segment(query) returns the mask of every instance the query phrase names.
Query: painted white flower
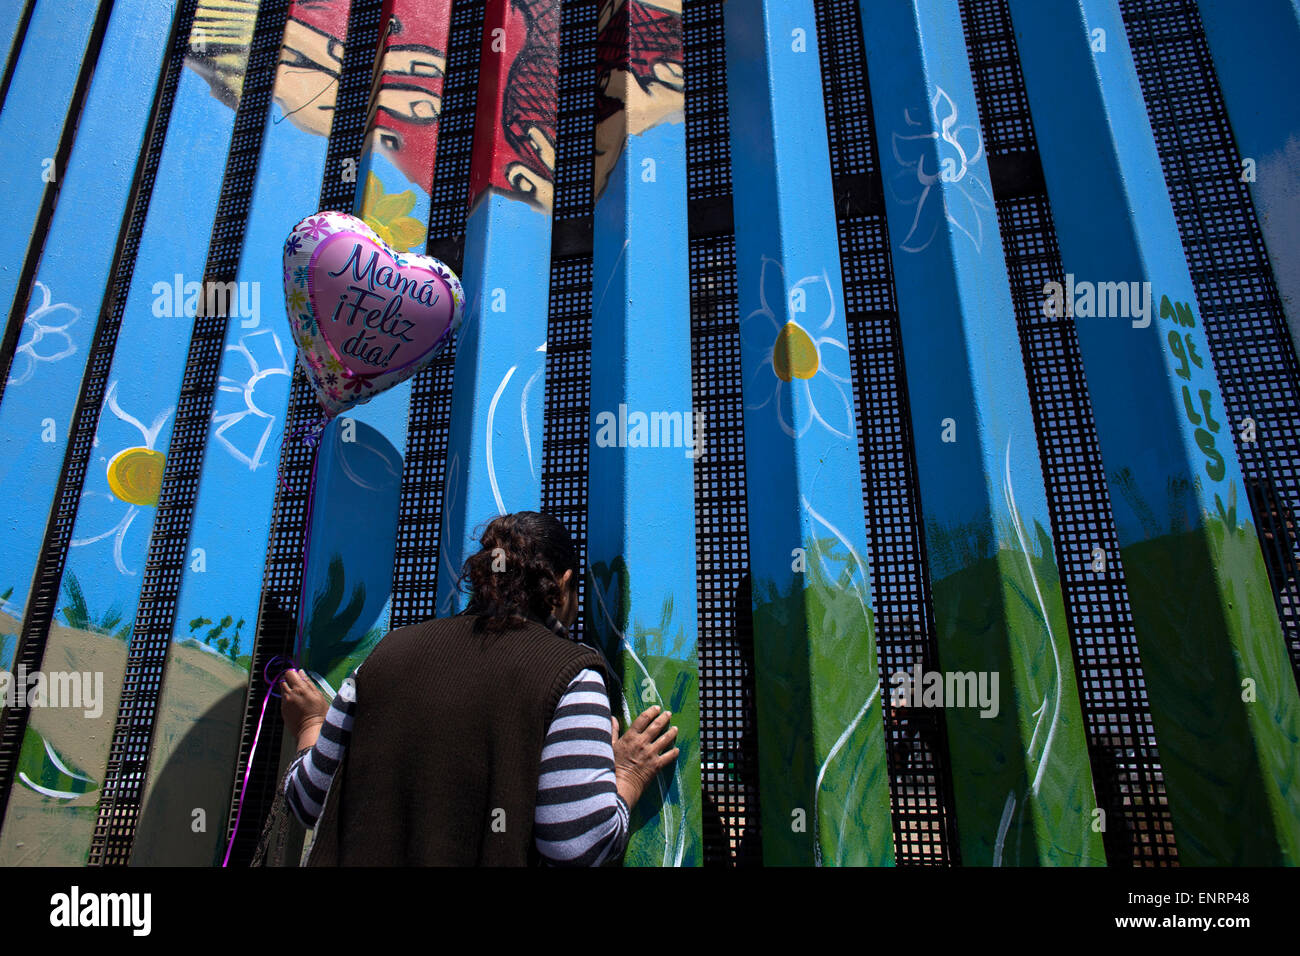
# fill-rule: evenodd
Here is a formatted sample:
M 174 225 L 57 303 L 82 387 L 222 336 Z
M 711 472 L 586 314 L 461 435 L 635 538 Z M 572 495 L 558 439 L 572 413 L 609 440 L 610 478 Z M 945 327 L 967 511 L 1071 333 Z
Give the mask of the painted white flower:
M 931 127 L 927 132 L 892 133 L 892 153 L 901 170 L 890 178 L 891 190 L 898 201 L 916 208 L 907 234 L 900 245 L 907 252 L 921 252 L 929 246 L 944 219 L 973 242 L 978 252 L 982 247 L 983 235 L 982 212 L 994 209 L 991 193 L 985 183 L 971 170 L 984 156 L 979 129 L 972 124 L 958 125 L 958 109 L 942 88 L 938 88 L 930 103 L 928 123 L 914 120 L 906 109 L 903 120 L 912 128 Z M 928 170 L 927 161 L 936 167 Z
M 21 385 L 33 378 L 38 364 L 56 362 L 76 353 L 76 348 L 66 330 L 80 318 L 80 310 L 67 303 L 53 303 L 50 289 L 39 281 L 34 283 L 35 290 L 41 297 L 41 304 L 27 314 L 23 324 L 20 341 L 15 350 L 8 385 Z M 63 319 L 62 324 L 51 324 L 50 319 Z
M 82 547 L 113 537 L 113 562 L 120 573 L 132 575 L 136 573 L 125 566 L 122 543 L 140 508 L 156 506 L 161 488 L 166 456 L 155 448 L 159 434 L 175 407 L 169 407 L 159 412 L 148 428 L 138 419 L 122 410 L 117 399 L 118 381 L 109 384 L 104 401 L 104 410 L 112 413 L 113 419 L 101 413 L 96 446 L 102 443 L 119 449 L 106 463 L 105 475 L 107 491 L 89 486 L 83 491 L 78 522 L 100 527 L 117 517 L 117 522 L 103 532 L 70 541 L 71 546 Z M 136 432 L 143 444 L 133 444 Z
M 279 337 L 272 330 L 261 330 L 240 337 L 238 343 L 226 346 L 227 357 L 236 356 L 246 361 L 248 370 L 242 377 L 220 376 L 218 394 L 212 417 L 215 428 L 214 438 L 237 460 L 252 470 L 267 464 L 262 455 L 274 432 L 276 416 L 258 407 L 254 396 L 259 384 L 275 376 L 290 377 L 291 369 Z M 237 362 L 227 362 L 223 367 L 233 373 L 237 367 Z
M 742 321 L 741 335 L 748 348 L 763 349 L 764 359 L 747 373 L 744 393 L 747 409 L 759 409 L 774 403 L 780 426 L 790 437 L 803 438 L 814 421 L 839 438 L 850 439 L 854 430 L 852 406 L 845 390 L 848 385 L 848 350 L 843 342 L 823 334 L 836 320 L 836 302 L 827 273 L 803 277 L 786 289 L 785 272 L 779 261 L 763 256 L 760 284 L 760 307 Z M 823 317 L 817 325 L 803 324 L 790 317 L 782 326 L 771 304 L 785 302 L 781 315 Z M 837 375 L 829 369 L 831 363 L 847 374 Z

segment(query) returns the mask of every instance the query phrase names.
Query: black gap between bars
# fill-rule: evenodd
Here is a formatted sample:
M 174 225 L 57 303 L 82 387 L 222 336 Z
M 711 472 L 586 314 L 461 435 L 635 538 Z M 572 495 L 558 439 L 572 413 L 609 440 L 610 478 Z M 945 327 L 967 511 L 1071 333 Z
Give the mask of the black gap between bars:
M 937 643 L 900 328 L 860 15 L 857 0 L 816 0 L 818 36 L 844 290 L 867 535 L 870 553 L 877 655 L 882 684 L 893 673 L 920 665 L 924 671 L 938 670 Z M 882 695 L 896 865 L 926 865 L 951 866 L 961 864 L 944 710 L 925 709 L 903 716 L 886 693 Z
M 271 807 L 279 780 L 279 761 L 284 727 L 278 706 L 268 706 L 253 762 L 249 767 L 249 753 L 268 686 L 263 673 L 268 662 L 277 656 L 290 657 L 294 652 L 299 595 L 304 570 L 302 548 L 309 515 L 305 507 L 317 448 L 289 438 L 321 413 L 299 363 L 294 362 L 279 470 L 290 490 L 277 486 L 266 559 L 239 753 L 229 801 L 229 810 L 222 846 L 224 852 L 237 817 L 240 825 L 230 850 L 229 866 L 247 866 L 253 858 L 262 825 Z M 357 182 L 343 174 L 345 158 L 356 162 L 360 156 L 379 34 L 382 0 L 353 0 L 318 209 L 352 213 Z M 247 790 L 240 796 L 247 771 Z

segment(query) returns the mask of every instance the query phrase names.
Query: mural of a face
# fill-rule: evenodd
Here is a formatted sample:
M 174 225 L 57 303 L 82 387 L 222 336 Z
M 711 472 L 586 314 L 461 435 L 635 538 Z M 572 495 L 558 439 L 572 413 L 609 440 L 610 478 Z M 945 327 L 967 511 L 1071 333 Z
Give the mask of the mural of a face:
M 485 128 L 491 127 L 491 142 L 476 142 L 470 189 L 471 206 L 487 188 L 527 201 L 547 213 L 552 209 L 555 159 L 558 52 L 560 0 L 511 0 L 505 19 L 503 35 L 485 35 L 484 57 L 504 55 L 510 60 L 506 80 L 495 101 L 484 97 L 481 88 L 476 120 L 479 137 Z
M 685 73 L 681 34 L 681 0 L 601 0 L 598 17 L 597 118 L 595 136 L 594 196 L 599 197 L 620 154 L 626 137 L 642 133 L 663 122 L 681 122 L 684 116 Z
M 512 66 L 504 104 L 505 136 L 517 158 L 504 164 L 504 176 L 511 190 L 528 196 L 548 211 L 552 208 L 556 134 L 554 124 L 558 93 L 558 37 L 560 14 L 560 0 L 515 0 L 514 6 L 527 19 L 528 41 Z
M 426 2 L 404 4 L 390 17 L 383 42 L 384 51 L 371 93 L 371 111 L 367 125 L 370 130 L 367 147 L 378 149 L 428 195 L 432 192 L 437 139 L 437 124 L 441 111 L 446 65 L 446 38 L 449 32 L 450 0 L 426 0 Z
M 681 0 L 601 0 L 598 18 L 597 123 L 595 137 L 595 195 L 600 195 L 628 135 L 637 135 L 662 122 L 683 120 L 685 83 L 680 28 Z M 512 60 L 499 114 L 502 118 L 495 147 L 474 168 L 471 201 L 488 186 L 525 199 L 547 212 L 552 208 L 556 133 L 554 123 L 558 61 L 557 40 L 561 0 L 511 0 L 503 45 Z M 402 9 L 391 20 L 372 98 L 372 142 L 414 183 L 431 194 L 447 54 L 427 39 L 447 36 L 450 0 L 434 0 Z M 275 86 L 277 100 L 295 127 L 327 137 L 336 101 L 347 26 L 348 0 L 296 0 L 290 8 Z M 201 0 L 196 24 L 203 24 L 208 49 L 201 55 L 192 51 L 186 63 L 211 83 L 214 95 L 235 108 L 243 75 L 224 69 L 222 64 L 251 43 L 257 0 Z
M 384 53 L 371 95 L 371 142 L 427 193 L 431 192 L 434 154 L 446 64 L 446 51 L 429 44 L 429 37 L 447 37 L 450 12 L 450 0 L 430 0 L 420 3 L 407 3 L 390 19 L 384 41 Z M 294 0 L 289 9 L 274 87 L 276 100 L 291 123 L 308 133 L 329 136 L 342 70 L 349 11 L 349 0 Z M 229 66 L 251 44 L 258 0 L 201 0 L 194 24 L 203 29 L 203 49 L 192 43 L 186 63 L 209 82 L 215 96 L 234 109 L 242 86 L 243 75 Z
M 422 3 L 405 3 L 389 18 L 382 41 L 384 52 L 372 86 L 369 145 L 382 151 L 408 179 L 430 194 L 447 54 L 428 40 L 439 36 L 444 47 L 449 26 L 450 0 L 430 0 Z M 276 95 L 290 120 L 303 129 L 327 137 L 336 100 L 346 35 L 348 7 L 346 0 L 299 0 L 291 8 L 276 84 Z
M 344 0 L 298 0 L 290 6 L 274 87 L 276 100 L 292 123 L 307 132 L 329 136 L 341 73 L 347 25 L 348 3 Z

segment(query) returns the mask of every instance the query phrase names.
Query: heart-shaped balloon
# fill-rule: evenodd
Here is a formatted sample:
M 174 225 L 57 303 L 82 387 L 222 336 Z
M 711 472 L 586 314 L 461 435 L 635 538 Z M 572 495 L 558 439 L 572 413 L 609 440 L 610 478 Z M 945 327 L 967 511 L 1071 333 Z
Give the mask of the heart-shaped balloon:
M 300 362 L 315 390 L 322 410 L 331 418 L 416 374 L 434 358 L 460 323 L 465 295 L 458 277 L 437 258 L 393 252 L 360 218 L 325 210 L 296 224 L 284 246 L 284 282 L 287 312 Z

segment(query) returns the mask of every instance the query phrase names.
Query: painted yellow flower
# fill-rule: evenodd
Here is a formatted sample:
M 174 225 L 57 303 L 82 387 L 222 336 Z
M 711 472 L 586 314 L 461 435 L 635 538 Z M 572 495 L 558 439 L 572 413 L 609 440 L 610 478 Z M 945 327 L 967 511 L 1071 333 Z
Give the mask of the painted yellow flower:
M 119 573 L 131 576 L 138 573 L 125 565 L 124 542 L 130 527 L 142 508 L 157 506 L 166 458 L 157 448 L 161 431 L 174 411 L 174 407 L 162 408 L 148 426 L 122 408 L 118 401 L 118 381 L 113 381 L 107 389 L 94 447 L 104 444 L 117 449 L 109 460 L 101 455 L 99 460 L 105 464 L 105 485 L 92 486 L 88 476 L 87 486 L 83 490 L 76 530 L 108 528 L 70 541 L 71 547 L 84 547 L 109 538 L 113 538 L 113 563 Z
M 789 437 L 802 438 L 815 423 L 839 438 L 850 439 L 854 433 L 853 412 L 847 390 L 850 386 L 847 348 L 844 343 L 824 333 L 836 323 L 835 299 L 827 273 L 806 276 L 787 286 L 784 268 L 776 260 L 763 256 L 760 280 L 760 307 L 741 322 L 741 337 L 753 355 L 762 359 L 748 370 L 745 386 L 746 408 L 756 409 L 774 405 L 779 426 Z M 805 326 L 792 316 L 806 314 L 812 320 Z
M 788 321 L 780 331 L 772 350 L 773 369 L 778 378 L 785 382 L 789 382 L 796 378 L 801 379 L 811 379 L 820 368 L 820 356 L 816 345 L 810 335 L 794 321 Z
M 161 488 L 165 459 L 164 454 L 148 447 L 136 446 L 121 450 L 108 462 L 107 478 L 110 489 L 118 498 L 130 505 L 153 506 L 157 504 Z
M 415 191 L 407 190 L 399 193 L 385 194 L 381 180 L 372 172 L 368 172 L 360 217 L 394 252 L 405 252 L 424 241 L 427 234 L 426 226 L 407 214 L 415 207 Z

